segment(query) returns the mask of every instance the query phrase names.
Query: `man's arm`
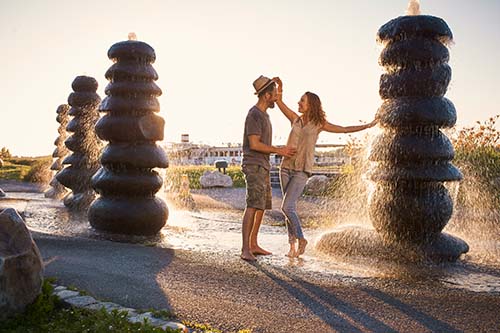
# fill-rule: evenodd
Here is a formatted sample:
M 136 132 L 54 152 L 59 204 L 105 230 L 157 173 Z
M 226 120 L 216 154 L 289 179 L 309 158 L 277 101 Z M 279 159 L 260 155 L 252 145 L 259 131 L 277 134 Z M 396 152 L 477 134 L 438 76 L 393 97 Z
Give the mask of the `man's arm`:
M 291 157 L 295 154 L 296 150 L 295 148 L 287 147 L 288 146 L 281 147 L 277 147 L 268 145 L 261 142 L 259 135 L 248 135 L 250 150 L 254 150 L 263 153 L 271 154 L 269 153 L 275 153 L 279 155 L 287 157 Z

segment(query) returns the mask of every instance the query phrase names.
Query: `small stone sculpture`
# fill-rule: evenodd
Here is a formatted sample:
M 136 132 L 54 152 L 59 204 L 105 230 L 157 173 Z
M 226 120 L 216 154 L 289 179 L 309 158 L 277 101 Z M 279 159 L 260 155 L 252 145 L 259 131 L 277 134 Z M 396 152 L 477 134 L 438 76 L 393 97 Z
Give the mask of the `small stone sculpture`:
M 56 158 L 51 167 L 51 170 L 55 171 L 56 174 L 63 168 L 62 161 L 64 157 L 68 154 L 68 150 L 64 143 L 67 137 L 66 127 L 69 121 L 68 113 L 70 108 L 70 106 L 66 104 L 61 104 L 57 109 L 57 114 L 56 121 L 61 124 L 58 129 L 59 136 L 57 138 L 54 143 L 56 147 L 52 155 L 52 157 Z M 45 192 L 45 197 L 50 198 L 56 199 L 60 199 L 67 194 L 67 189 L 59 182 L 55 176 L 50 183 L 51 188 Z
M 96 229 L 114 233 L 136 235 L 154 235 L 165 225 L 168 215 L 168 210 L 164 201 L 156 197 L 155 193 L 161 188 L 163 180 L 153 168 L 168 168 L 167 157 L 163 149 L 156 145 L 156 141 L 164 138 L 164 119 L 154 114 L 161 110 L 157 98 L 162 92 L 155 82 L 159 77 L 151 64 L 157 59 L 153 48 L 146 43 L 134 40 L 129 40 L 114 44 L 108 51 L 108 57 L 115 62 L 104 75 L 110 82 L 104 92 L 108 95 L 101 104 L 100 111 L 106 113 L 96 125 L 96 131 L 100 138 L 109 142 L 102 152 L 101 161 L 102 166 L 92 180 L 93 187 L 101 196 L 91 204 L 88 215 L 91 225 Z
M 437 17 L 422 15 L 400 16 L 383 25 L 378 32 L 378 40 L 385 45 L 378 62 L 387 70 L 381 77 L 379 92 L 383 102 L 376 115 L 384 132 L 374 140 L 369 158 L 375 165 L 369 176 L 376 184 L 375 189 L 370 197 L 369 212 L 375 231 L 359 227 L 348 227 L 323 235 L 317 245 L 318 250 L 333 254 L 377 257 L 408 260 L 454 261 L 468 251 L 468 245 L 461 239 L 441 232 L 452 215 L 453 202 L 443 182 L 460 180 L 462 176 L 459 170 L 451 164 L 454 154 L 453 146 L 448 138 L 439 129 L 453 126 L 456 121 L 456 111 L 451 101 L 444 97 L 451 78 L 451 69 L 448 64 L 449 52 L 446 46 L 452 39 L 452 33 L 445 21 Z
M 448 64 L 449 54 L 446 44 L 453 39 L 452 33 L 445 21 L 438 17 L 421 15 L 399 17 L 383 25 L 378 32 L 378 40 L 385 45 L 380 57 L 380 63 L 387 71 L 380 79 L 380 95 L 383 101 L 377 116 L 384 131 L 375 141 L 369 159 L 378 163 L 371 175 L 371 179 L 376 182 L 376 188 L 371 198 L 369 210 L 372 223 L 386 244 L 395 244 L 418 249 L 426 256 L 439 260 L 455 260 L 469 249 L 467 244 L 461 240 L 441 232 L 452 215 L 453 202 L 443 182 L 461 180 L 462 176 L 459 170 L 450 163 L 454 156 L 453 146 L 448 138 L 439 129 L 453 126 L 456 121 L 456 111 L 451 101 L 444 97 L 451 78 L 451 69 Z
M 72 84 L 74 92 L 69 95 L 68 102 L 71 107 L 69 114 L 73 117 L 67 126 L 66 130 L 73 133 L 65 142 L 66 147 L 74 153 L 64 159 L 63 164 L 70 164 L 56 175 L 57 180 L 65 186 L 72 189 L 72 192 L 64 198 L 64 204 L 73 211 L 85 211 L 94 199 L 95 194 L 91 186 L 91 177 L 99 169 L 99 156 L 102 145 L 95 132 L 94 128 L 96 123 L 99 118 L 99 114 L 97 109 L 101 100 L 99 96 L 96 92 L 98 84 L 94 78 L 86 76 L 77 76 Z
M 4 191 L 0 188 L 0 198 L 3 197 L 7 196 L 6 195 Z M 3 167 L 3 161 L 4 160 L 0 159 L 0 168 Z

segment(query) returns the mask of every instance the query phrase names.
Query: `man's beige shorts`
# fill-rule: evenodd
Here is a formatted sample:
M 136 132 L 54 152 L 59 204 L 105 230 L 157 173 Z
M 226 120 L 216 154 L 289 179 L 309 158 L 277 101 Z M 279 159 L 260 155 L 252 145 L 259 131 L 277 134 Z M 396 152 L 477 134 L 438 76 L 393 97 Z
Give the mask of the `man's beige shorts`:
M 243 165 L 242 170 L 245 176 L 246 186 L 246 206 L 249 208 L 256 208 L 261 210 L 270 209 L 272 208 L 272 199 L 269 170 L 267 170 L 263 167 L 258 165 Z

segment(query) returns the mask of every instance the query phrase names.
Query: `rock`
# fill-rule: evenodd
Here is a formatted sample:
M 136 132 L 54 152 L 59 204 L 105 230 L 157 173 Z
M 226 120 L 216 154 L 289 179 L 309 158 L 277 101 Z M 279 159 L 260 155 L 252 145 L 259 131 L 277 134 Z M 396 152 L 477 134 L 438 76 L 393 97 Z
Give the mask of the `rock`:
M 13 208 L 8 208 L 0 212 L 0 320 L 4 319 L 14 314 L 24 311 L 25 307 L 34 301 L 36 297 L 40 294 L 43 278 L 43 263 L 38 248 L 34 242 L 29 231 L 20 215 Z
M 0 188 L 0 197 L 5 197 L 6 195 L 4 191 Z
M 200 184 L 203 188 L 218 187 L 232 187 L 233 183 L 231 177 L 223 174 L 217 171 L 205 171 L 205 172 L 200 178 Z
M 79 296 L 79 292 L 72 290 L 62 290 L 62 291 L 55 293 L 61 300 L 65 300 L 70 298 Z
M 92 304 L 96 304 L 98 301 L 93 298 L 94 297 L 88 296 L 79 296 L 75 297 L 69 298 L 64 301 L 70 305 L 76 307 L 84 307 Z
M 315 175 L 311 177 L 310 177 L 307 182 L 305 186 L 304 193 L 310 195 L 319 195 L 324 194 L 327 189 L 328 189 L 329 183 L 330 182 L 328 177 L 323 175 Z

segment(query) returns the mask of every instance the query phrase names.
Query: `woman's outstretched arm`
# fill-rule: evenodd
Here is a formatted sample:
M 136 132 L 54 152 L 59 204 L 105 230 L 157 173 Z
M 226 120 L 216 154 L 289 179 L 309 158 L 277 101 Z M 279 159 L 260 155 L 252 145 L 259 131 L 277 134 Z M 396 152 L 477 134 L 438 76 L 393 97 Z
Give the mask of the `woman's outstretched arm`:
M 282 112 L 290 121 L 292 124 L 295 120 L 295 119 L 299 117 L 299 116 L 284 103 L 282 99 L 283 87 L 282 80 L 278 77 L 273 78 L 273 80 L 277 83 L 278 87 L 278 98 L 276 102 L 279 108 Z
M 373 120 L 373 121 L 367 124 L 362 125 L 350 126 L 346 126 L 346 127 L 333 124 L 327 122 L 323 125 L 322 130 L 329 132 L 336 133 L 351 133 L 361 131 L 374 126 L 377 124 L 377 120 Z

